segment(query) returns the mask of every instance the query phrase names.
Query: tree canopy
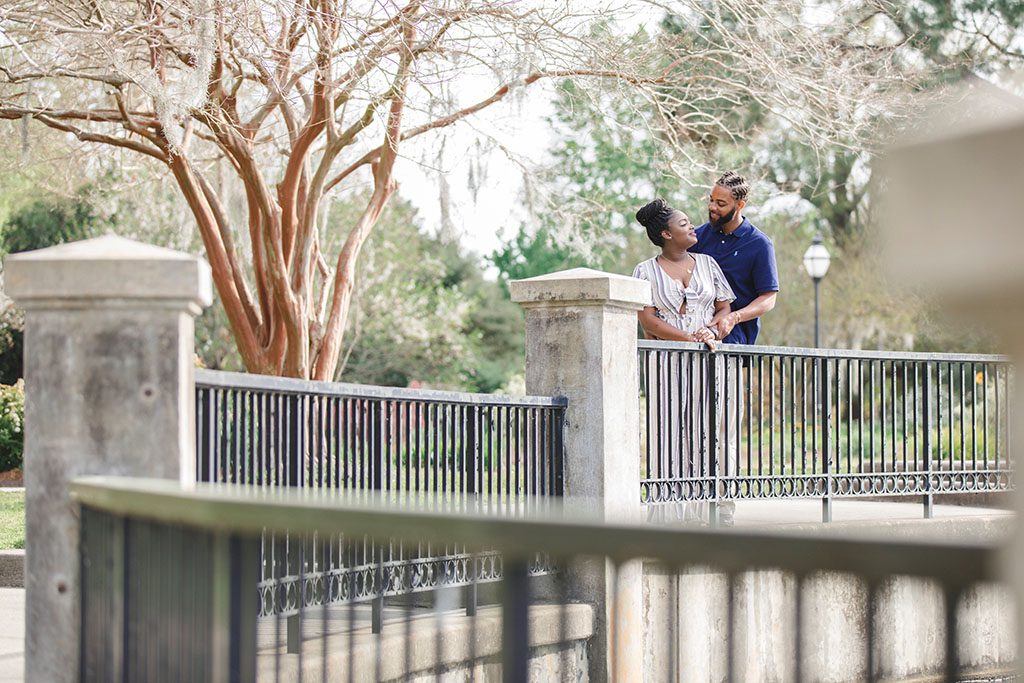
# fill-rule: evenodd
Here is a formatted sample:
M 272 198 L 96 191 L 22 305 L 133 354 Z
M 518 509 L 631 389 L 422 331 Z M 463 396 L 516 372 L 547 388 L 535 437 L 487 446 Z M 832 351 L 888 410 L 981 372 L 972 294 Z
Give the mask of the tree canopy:
M 357 258 L 395 190 L 395 164 L 400 156 L 437 143 L 445 131 L 539 83 L 586 78 L 595 97 L 626 92 L 653 107 L 654 115 L 641 122 L 672 150 L 689 138 L 734 135 L 731 121 L 706 110 L 709 102 L 751 101 L 787 120 L 793 134 L 814 143 L 856 135 L 863 117 L 835 115 L 837 111 L 871 111 L 888 92 L 888 48 L 849 34 L 843 24 L 824 28 L 792 21 L 794 3 L 785 0 L 651 3 L 691 22 L 728 33 L 728 43 L 695 42 L 663 30 L 624 35 L 611 19 L 636 11 L 633 3 L 598 9 L 573 3 L 433 0 L 387 3 L 320 0 L 9 0 L 0 14 L 0 117 L 21 126 L 34 122 L 63 133 L 88 150 L 107 148 L 134 154 L 167 169 L 193 214 L 238 349 L 249 371 L 328 379 L 337 372 L 353 299 Z M 363 208 L 343 225 L 333 223 L 324 201 L 340 195 L 364 197 Z M 237 187 L 238 207 L 226 200 Z

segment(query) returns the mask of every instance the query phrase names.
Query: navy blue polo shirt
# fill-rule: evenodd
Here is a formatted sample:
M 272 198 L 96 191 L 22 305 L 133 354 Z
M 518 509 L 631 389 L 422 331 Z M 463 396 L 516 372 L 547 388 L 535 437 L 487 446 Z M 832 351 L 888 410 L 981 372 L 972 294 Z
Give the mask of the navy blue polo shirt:
M 747 306 L 760 294 L 780 290 L 773 244 L 770 238 L 744 218 L 740 226 L 729 235 L 707 223 L 696 229 L 698 243 L 689 251 L 706 254 L 714 258 L 721 268 L 737 299 L 732 303 L 732 310 L 738 310 Z M 760 318 L 739 323 L 724 341 L 728 343 L 755 344 L 760 327 Z

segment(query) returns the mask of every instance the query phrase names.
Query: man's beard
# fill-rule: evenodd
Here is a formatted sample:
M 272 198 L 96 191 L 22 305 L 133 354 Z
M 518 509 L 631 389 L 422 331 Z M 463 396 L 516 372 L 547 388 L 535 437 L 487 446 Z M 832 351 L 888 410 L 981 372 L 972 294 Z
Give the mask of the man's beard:
M 712 218 L 709 211 L 709 222 L 711 222 L 712 226 L 716 228 L 721 228 L 731 222 L 737 214 L 737 208 L 735 207 L 726 215 L 721 217 L 716 220 Z

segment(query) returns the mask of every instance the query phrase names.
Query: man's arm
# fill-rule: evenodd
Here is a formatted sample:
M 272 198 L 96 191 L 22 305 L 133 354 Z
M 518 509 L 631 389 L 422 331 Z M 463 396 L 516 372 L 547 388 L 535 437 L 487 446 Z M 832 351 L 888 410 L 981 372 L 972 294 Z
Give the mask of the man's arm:
M 727 315 L 719 315 L 717 311 L 712 323 L 716 325 L 719 332 L 719 339 L 723 339 L 729 335 L 738 323 L 758 318 L 771 311 L 775 305 L 779 288 L 779 280 L 773 245 L 769 239 L 763 246 L 754 262 L 751 274 L 755 291 L 759 292 L 758 296 L 743 308 L 732 312 Z
M 771 311 L 775 307 L 778 291 L 771 291 L 762 293 L 742 309 L 735 311 L 724 310 L 716 312 L 709 326 L 716 326 L 719 332 L 718 338 L 723 339 L 729 335 L 735 326 L 741 322 L 758 318 Z

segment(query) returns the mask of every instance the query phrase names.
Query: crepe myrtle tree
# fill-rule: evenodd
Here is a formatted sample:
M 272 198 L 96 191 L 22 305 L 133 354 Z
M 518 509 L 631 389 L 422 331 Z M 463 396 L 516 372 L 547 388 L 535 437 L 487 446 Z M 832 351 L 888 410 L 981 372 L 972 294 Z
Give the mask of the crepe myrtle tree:
M 633 91 L 648 101 L 663 102 L 665 92 L 683 93 L 695 103 L 738 87 L 795 112 L 797 101 L 811 104 L 798 118 L 803 126 L 831 120 L 816 109 L 823 95 L 855 103 L 864 100 L 855 62 L 820 61 L 821 79 L 805 67 L 833 51 L 810 32 L 796 40 L 788 28 L 777 51 L 797 72 L 776 64 L 760 77 L 736 79 L 713 68 L 720 48 L 708 48 L 706 71 L 683 68 L 702 58 L 698 50 L 665 61 L 667 35 L 634 37 L 588 29 L 634 7 L 593 9 L 591 4 L 486 0 L 7 0 L 0 9 L 0 120 L 47 125 L 90 147 L 103 146 L 136 153 L 166 166 L 195 218 L 218 291 L 243 361 L 250 372 L 329 380 L 335 376 L 353 295 L 357 256 L 396 188 L 395 165 L 401 151 L 438 142 L 446 130 L 535 84 L 549 79 L 585 78 L 595 85 Z M 354 188 L 366 193 L 363 209 L 350 225 L 330 225 L 324 203 L 332 193 Z M 240 211 L 224 198 L 225 168 L 245 196 Z M 696 21 L 714 5 L 695 0 L 685 10 Z M 773 13 L 770 1 L 759 12 L 759 21 L 771 23 Z M 719 119 L 694 117 L 691 125 L 721 126 Z M 829 89 L 829 83 L 846 76 L 843 89 Z

